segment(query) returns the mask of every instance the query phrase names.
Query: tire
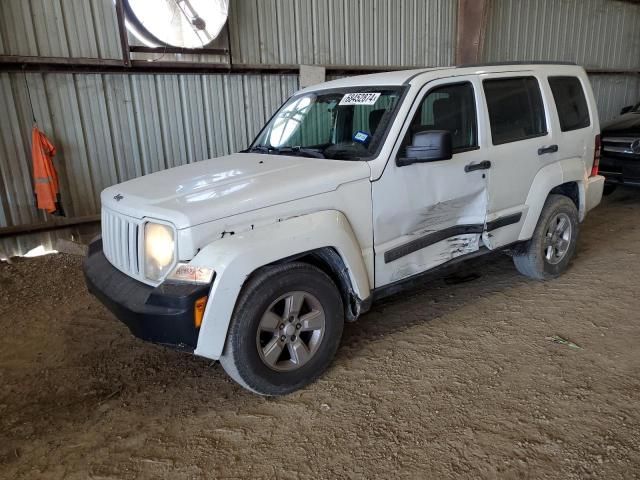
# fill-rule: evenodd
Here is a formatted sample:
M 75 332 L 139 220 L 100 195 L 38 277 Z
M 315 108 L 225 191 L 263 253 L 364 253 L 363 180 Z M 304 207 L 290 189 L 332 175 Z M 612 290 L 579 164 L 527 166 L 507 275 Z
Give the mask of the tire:
M 243 387 L 261 395 L 278 396 L 290 393 L 315 381 L 329 366 L 337 350 L 342 334 L 344 322 L 344 309 L 341 295 L 331 278 L 318 268 L 304 263 L 296 262 L 262 268 L 252 275 L 241 291 L 231 321 L 224 350 L 220 362 L 227 374 Z
M 603 189 L 603 195 L 606 196 L 610 195 L 616 190 L 618 185 L 610 183 L 605 183 Z
M 543 208 L 532 238 L 525 244 L 521 250 L 516 252 L 513 257 L 515 266 L 520 273 L 528 277 L 539 280 L 544 280 L 557 277 L 566 270 L 575 253 L 579 231 L 578 212 L 576 207 L 572 200 L 563 195 L 551 194 L 547 199 Z M 568 240 L 566 234 L 558 235 L 561 219 L 569 223 L 570 230 Z M 552 224 L 556 226 L 552 230 Z

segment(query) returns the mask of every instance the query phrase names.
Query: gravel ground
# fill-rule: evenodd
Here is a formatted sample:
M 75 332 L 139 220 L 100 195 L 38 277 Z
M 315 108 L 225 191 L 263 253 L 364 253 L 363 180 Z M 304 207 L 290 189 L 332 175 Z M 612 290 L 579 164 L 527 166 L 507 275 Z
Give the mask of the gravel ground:
M 333 367 L 316 384 L 282 399 L 267 399 L 250 394 L 231 382 L 216 363 L 138 341 L 85 291 L 79 257 L 56 255 L 0 264 L 0 386 L 0 477 L 8 479 L 165 478 L 499 478 L 640 478 L 640 296 L 640 192 L 620 191 L 607 199 L 584 223 L 577 256 L 567 275 L 542 284 L 519 277 L 507 256 L 494 255 L 473 261 L 454 273 L 425 283 L 421 288 L 378 305 L 357 323 L 348 325 Z M 547 338 L 558 334 L 581 348 L 554 343 Z

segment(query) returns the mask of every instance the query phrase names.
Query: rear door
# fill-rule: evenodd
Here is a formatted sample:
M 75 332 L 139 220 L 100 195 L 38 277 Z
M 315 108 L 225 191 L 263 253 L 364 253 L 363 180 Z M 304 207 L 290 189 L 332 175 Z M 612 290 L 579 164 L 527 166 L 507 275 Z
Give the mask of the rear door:
M 588 86 L 582 82 L 589 82 L 586 78 L 582 81 L 578 76 L 564 75 L 549 75 L 548 81 L 557 114 L 558 125 L 554 128 L 559 131 L 562 148 L 558 152 L 558 160 L 574 158 L 581 158 L 586 172 L 592 165 L 595 146 L 595 132 L 585 92 Z M 593 112 L 594 117 L 597 112 Z
M 380 179 L 372 183 L 375 259 L 375 286 L 380 287 L 422 272 L 462 255 L 477 251 L 486 216 L 486 171 L 481 166 L 487 158 L 479 140 L 484 133 L 478 129 L 477 113 L 480 109 L 478 91 L 480 85 L 477 77 L 464 76 L 429 82 L 418 95 L 406 120 L 390 161 Z M 453 154 L 451 159 L 401 166 L 396 165 L 396 157 L 403 155 L 405 148 L 418 130 L 449 130 L 453 140 Z
M 485 114 L 487 123 L 490 127 L 489 146 L 489 157 L 492 165 L 489 171 L 487 218 L 485 241 L 490 248 L 495 248 L 517 241 L 527 210 L 525 203 L 534 179 L 540 169 L 557 161 L 558 142 L 548 121 L 551 116 L 547 100 L 546 79 L 529 72 L 490 74 L 483 76 L 482 89 L 486 103 Z

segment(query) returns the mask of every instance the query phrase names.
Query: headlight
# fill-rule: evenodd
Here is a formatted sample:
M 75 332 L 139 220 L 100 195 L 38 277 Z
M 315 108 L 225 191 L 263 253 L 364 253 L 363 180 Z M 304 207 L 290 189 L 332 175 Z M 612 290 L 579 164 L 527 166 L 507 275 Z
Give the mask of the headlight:
M 146 223 L 144 235 L 145 255 L 145 275 L 148 279 L 156 281 L 160 280 L 168 271 L 174 262 L 175 250 L 175 241 L 174 232 L 172 228 L 166 225 L 154 223 Z

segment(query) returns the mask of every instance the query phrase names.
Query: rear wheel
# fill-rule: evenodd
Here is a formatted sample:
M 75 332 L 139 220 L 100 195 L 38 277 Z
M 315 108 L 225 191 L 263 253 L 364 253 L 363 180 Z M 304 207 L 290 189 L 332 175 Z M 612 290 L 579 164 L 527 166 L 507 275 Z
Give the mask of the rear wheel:
M 542 280 L 557 277 L 566 270 L 575 253 L 579 230 L 578 211 L 572 200 L 565 196 L 552 194 L 547 198 L 531 240 L 524 245 L 521 251 L 515 253 L 513 257 L 515 265 L 519 272 L 531 278 Z
M 282 395 L 301 388 L 315 380 L 327 368 L 336 352 L 343 330 L 344 316 L 341 295 L 330 277 L 315 267 L 302 263 L 291 263 L 263 268 L 255 273 L 243 289 L 232 318 L 224 351 L 220 361 L 226 372 L 237 382 L 249 390 L 264 395 Z

